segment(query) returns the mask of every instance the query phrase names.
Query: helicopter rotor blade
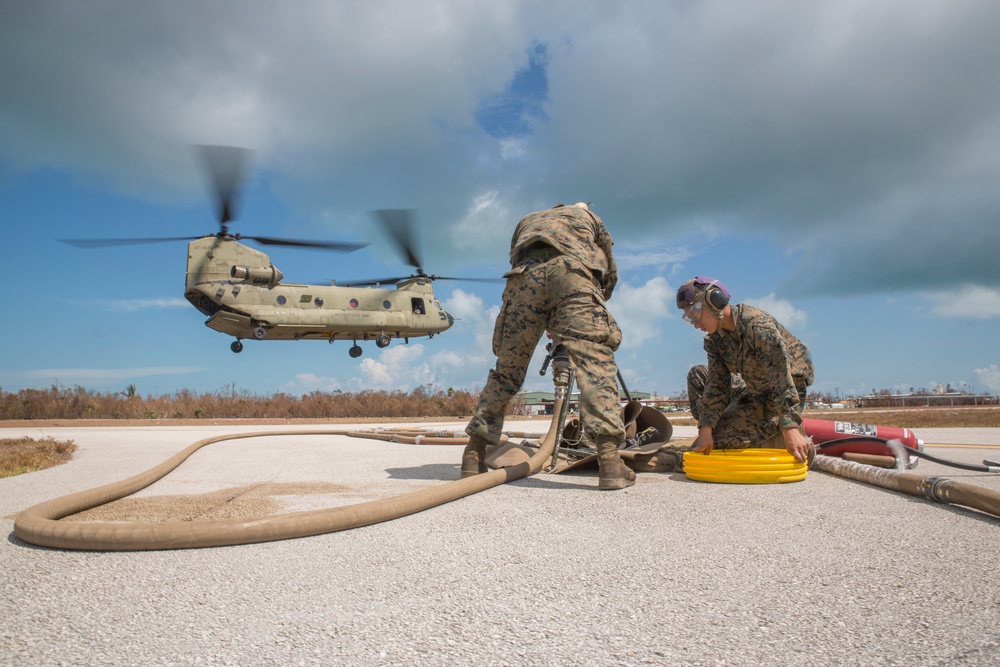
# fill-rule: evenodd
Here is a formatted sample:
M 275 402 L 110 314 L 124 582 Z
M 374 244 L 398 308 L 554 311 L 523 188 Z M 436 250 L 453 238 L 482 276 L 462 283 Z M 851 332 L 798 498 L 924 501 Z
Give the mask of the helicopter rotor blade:
M 237 217 L 236 206 L 240 191 L 245 179 L 247 167 L 252 150 L 229 146 L 203 145 L 198 147 L 213 186 L 213 193 L 217 206 L 217 216 L 220 227 L 225 228 L 226 224 Z
M 400 277 L 394 277 L 390 278 L 369 280 L 345 282 L 338 281 L 335 283 L 339 286 L 348 287 L 359 287 L 381 285 L 394 285 L 411 277 L 412 276 L 404 276 Z
M 448 280 L 468 282 L 491 283 L 500 283 L 505 281 L 501 278 L 483 278 L 461 277 L 451 277 L 434 275 L 424 276 L 430 280 L 434 281 L 441 280 Z
M 187 241 L 215 237 L 214 247 L 225 240 L 250 240 L 264 245 L 323 249 L 350 252 L 364 247 L 368 244 L 325 241 L 291 239 L 265 236 L 245 236 L 230 233 L 226 224 L 236 218 L 236 209 L 240 192 L 245 183 L 247 167 L 252 150 L 230 146 L 210 145 L 200 145 L 194 147 L 199 153 L 212 185 L 212 194 L 216 203 L 219 228 L 218 233 L 199 236 L 179 237 L 71 239 L 60 239 L 64 243 L 83 249 L 179 241 Z
M 372 212 L 381 225 L 393 240 L 401 254 L 405 257 L 406 262 L 421 274 L 423 273 L 420 261 L 415 252 L 415 247 L 412 237 L 412 232 L 414 213 L 413 209 L 380 209 Z
M 170 237 L 168 238 L 114 238 L 92 239 L 58 239 L 63 243 L 80 248 L 88 249 L 93 248 L 143 244 L 166 242 L 185 241 L 195 240 L 203 237 Z
M 335 242 L 288 239 L 273 237 L 251 236 L 237 235 L 236 239 L 249 239 L 265 245 L 312 248 L 327 249 L 349 252 L 357 250 L 365 247 L 369 244 L 357 243 Z
M 498 283 L 503 282 L 503 279 L 497 278 L 477 278 L 451 277 L 422 274 L 412 274 L 414 275 L 389 278 L 378 280 L 371 280 L 344 282 L 337 281 L 336 285 L 347 287 L 355 287 L 381 285 L 394 285 L 400 282 L 415 279 L 422 279 L 430 281 L 443 280 L 450 280 L 468 282 L 493 283 Z

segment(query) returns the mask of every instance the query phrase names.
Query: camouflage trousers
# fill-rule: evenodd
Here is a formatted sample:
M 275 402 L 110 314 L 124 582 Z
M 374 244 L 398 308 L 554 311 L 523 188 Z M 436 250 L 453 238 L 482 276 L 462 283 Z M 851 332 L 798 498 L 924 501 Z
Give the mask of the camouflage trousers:
M 777 415 L 767 417 L 764 413 L 763 404 L 752 397 L 741 377 L 735 373 L 732 377 L 730 401 L 713 430 L 714 447 L 720 449 L 751 448 L 785 448 L 781 433 Z M 708 376 L 708 367 L 703 364 L 690 368 L 687 378 L 688 397 L 692 416 L 698 420 L 698 404 L 702 397 Z M 805 405 L 806 387 L 797 387 L 799 394 L 799 402 L 795 411 L 801 414 Z
M 556 342 L 567 346 L 574 367 L 580 402 L 581 423 L 585 437 L 595 442 L 599 437 L 621 443 L 625 437 L 621 414 L 621 402 L 616 380 L 617 369 L 613 353 L 621 343 L 621 331 L 606 307 L 602 296 L 589 271 L 563 255 L 546 260 L 540 258 L 527 260 L 507 273 L 502 307 L 495 324 L 492 346 L 497 358 L 495 368 L 490 371 L 473 418 L 466 428 L 466 434 L 482 436 L 493 443 L 498 443 L 501 435 L 506 407 L 522 386 L 534 350 L 546 330 Z

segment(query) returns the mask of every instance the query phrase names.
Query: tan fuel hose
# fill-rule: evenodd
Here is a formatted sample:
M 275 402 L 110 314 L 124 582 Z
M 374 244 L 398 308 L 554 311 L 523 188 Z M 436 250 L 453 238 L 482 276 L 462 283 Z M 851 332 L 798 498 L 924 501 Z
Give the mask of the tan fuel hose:
M 901 492 L 914 496 L 944 503 L 961 505 L 1000 517 L 1000 492 L 975 485 L 935 476 L 926 476 L 895 471 L 824 455 L 817 455 L 812 466 L 819 470 L 842 477 Z
M 553 420 L 536 453 L 526 462 L 395 497 L 345 506 L 244 519 L 226 519 L 201 521 L 125 523 L 62 522 L 58 519 L 122 498 L 145 488 L 175 469 L 197 450 L 207 445 L 228 440 L 258 437 L 301 435 L 350 435 L 346 430 L 277 431 L 258 432 L 211 437 L 198 441 L 152 469 L 125 480 L 40 503 L 20 513 L 15 520 L 15 535 L 23 541 L 40 546 L 65 549 L 99 551 L 132 551 L 198 548 L 257 543 L 317 535 L 370 525 L 416 513 L 538 472 L 551 455 L 555 446 L 561 404 L 564 399 L 556 395 Z

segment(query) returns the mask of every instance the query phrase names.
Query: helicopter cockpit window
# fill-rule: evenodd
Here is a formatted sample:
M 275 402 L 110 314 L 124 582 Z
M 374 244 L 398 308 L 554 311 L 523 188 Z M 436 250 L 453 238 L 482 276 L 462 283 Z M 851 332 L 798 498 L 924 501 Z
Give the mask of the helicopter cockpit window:
M 350 299 L 349 304 L 351 308 L 358 308 L 359 304 L 358 300 L 354 298 Z
M 314 303 L 316 307 L 322 307 L 324 303 L 324 299 L 318 296 L 314 298 Z
M 287 300 L 285 296 L 283 295 L 278 295 L 276 299 L 276 303 L 280 306 L 284 306 L 285 305 Z
M 392 304 L 390 300 L 384 300 L 382 306 L 383 304 L 383 308 L 389 310 L 392 306 Z
M 426 311 L 425 305 L 423 299 L 419 298 L 411 298 L 413 313 L 419 315 L 424 315 Z

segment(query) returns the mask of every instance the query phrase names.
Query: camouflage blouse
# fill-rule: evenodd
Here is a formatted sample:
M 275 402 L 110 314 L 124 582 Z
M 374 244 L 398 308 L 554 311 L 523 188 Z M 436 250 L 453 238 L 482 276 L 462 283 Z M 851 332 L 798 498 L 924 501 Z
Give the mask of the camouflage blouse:
M 605 300 L 609 299 L 618 280 L 616 265 L 612 255 L 613 241 L 602 220 L 590 211 L 574 206 L 560 206 L 529 214 L 520 221 L 515 229 L 511 242 L 510 257 L 511 265 L 515 266 L 524 258 L 523 253 L 528 247 L 538 243 L 547 244 L 591 273 L 602 291 Z
M 699 409 L 699 426 L 715 426 L 730 401 L 731 374 L 739 374 L 746 385 L 751 401 L 761 404 L 765 420 L 778 422 L 782 429 L 801 425 L 801 416 L 797 409 L 805 395 L 806 387 L 813 382 L 814 368 L 807 348 L 771 315 L 763 310 L 744 304 L 731 307 L 735 331 L 721 329 L 705 337 L 704 348 L 708 356 L 708 378 Z

